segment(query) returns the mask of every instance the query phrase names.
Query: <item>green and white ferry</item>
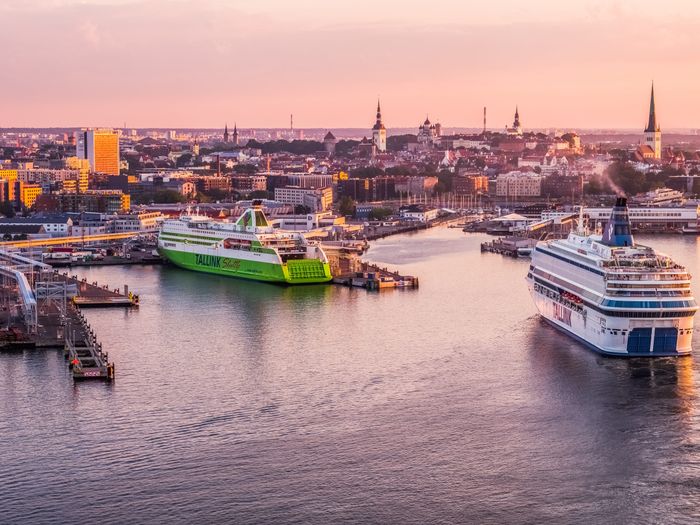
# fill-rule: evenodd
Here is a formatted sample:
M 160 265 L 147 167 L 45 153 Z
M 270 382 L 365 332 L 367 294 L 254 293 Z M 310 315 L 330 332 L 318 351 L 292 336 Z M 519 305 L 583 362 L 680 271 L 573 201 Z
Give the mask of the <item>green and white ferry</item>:
M 285 284 L 301 284 L 324 283 L 332 279 L 328 258 L 318 243 L 309 242 L 302 233 L 275 230 L 266 217 L 259 202 L 255 201 L 252 208 L 247 209 L 237 220 L 215 220 L 188 209 L 178 219 L 167 219 L 162 223 L 158 238 L 158 251 L 165 258 L 177 266 L 191 270 L 267 282 Z

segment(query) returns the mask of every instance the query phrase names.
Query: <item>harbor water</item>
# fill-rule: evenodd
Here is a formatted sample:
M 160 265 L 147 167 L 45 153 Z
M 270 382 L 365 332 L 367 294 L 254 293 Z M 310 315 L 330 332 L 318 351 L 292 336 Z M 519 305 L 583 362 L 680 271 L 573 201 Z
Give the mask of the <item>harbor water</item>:
M 75 269 L 77 274 L 114 287 L 126 284 L 141 297 L 141 308 L 85 311 L 117 371 L 114 383 L 73 383 L 60 351 L 0 353 L 0 523 L 590 523 L 692 523 L 700 520 L 700 335 L 695 336 L 696 357 L 628 360 L 600 357 L 545 324 L 535 313 L 524 279 L 529 262 L 479 252 L 485 237 L 443 227 L 373 242 L 368 259 L 420 278 L 421 289 L 373 292 L 336 286 L 277 287 L 164 267 L 110 267 Z M 659 236 L 641 239 L 685 264 L 700 279 L 699 242 L 695 237 Z

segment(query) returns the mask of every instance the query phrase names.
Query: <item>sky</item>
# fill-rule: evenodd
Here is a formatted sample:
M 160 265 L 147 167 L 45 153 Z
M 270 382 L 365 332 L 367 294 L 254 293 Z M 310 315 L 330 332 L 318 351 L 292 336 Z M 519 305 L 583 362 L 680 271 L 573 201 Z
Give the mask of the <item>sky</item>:
M 378 96 L 381 100 L 386 127 L 415 127 L 428 116 L 448 127 L 481 127 L 483 107 L 487 105 L 488 127 L 499 128 L 510 122 L 517 103 L 524 128 L 642 128 L 646 122 L 651 82 L 655 83 L 658 117 L 662 128 L 700 128 L 700 41 L 697 36 L 700 19 L 700 2 L 689 0 L 579 0 L 571 3 L 553 0 L 354 0 L 345 2 L 309 0 L 0 0 L 0 79 L 0 127 L 20 126 L 219 127 L 236 122 L 239 127 L 288 127 L 291 113 L 297 128 L 371 127 Z

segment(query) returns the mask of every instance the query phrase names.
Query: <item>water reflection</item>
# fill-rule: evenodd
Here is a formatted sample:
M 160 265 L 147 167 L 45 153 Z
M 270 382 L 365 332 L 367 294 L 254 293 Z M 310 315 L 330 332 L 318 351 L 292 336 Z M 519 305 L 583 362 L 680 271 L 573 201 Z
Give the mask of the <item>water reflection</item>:
M 182 521 L 261 523 L 286 522 L 367 522 L 680 523 L 697 504 L 698 426 L 694 369 L 700 344 L 696 337 L 696 359 L 612 359 L 599 356 L 547 325 L 536 313 L 523 279 L 528 263 L 479 252 L 480 235 L 466 236 L 459 230 L 437 229 L 375 243 L 368 258 L 421 278 L 419 291 L 374 293 L 333 286 L 281 287 L 164 267 L 108 267 L 80 270 L 90 280 L 116 285 L 126 283 L 141 296 L 141 308 L 120 312 L 109 309 L 88 311 L 88 319 L 118 367 L 115 384 L 72 383 L 61 353 L 0 355 L 0 434 L 3 440 L 0 516 L 31 523 L 80 522 L 86 496 L 104 523 Z M 663 249 L 700 275 L 695 241 L 673 237 Z
M 592 400 L 598 400 L 602 403 L 617 403 L 621 406 L 662 403 L 665 410 L 690 416 L 693 410 L 693 404 L 697 396 L 694 379 L 693 358 L 689 356 L 674 358 L 612 358 L 599 355 L 551 326 L 537 316 L 531 319 L 529 335 L 529 353 L 532 358 L 532 371 L 542 371 L 552 382 L 551 389 L 557 392 L 574 389 Z

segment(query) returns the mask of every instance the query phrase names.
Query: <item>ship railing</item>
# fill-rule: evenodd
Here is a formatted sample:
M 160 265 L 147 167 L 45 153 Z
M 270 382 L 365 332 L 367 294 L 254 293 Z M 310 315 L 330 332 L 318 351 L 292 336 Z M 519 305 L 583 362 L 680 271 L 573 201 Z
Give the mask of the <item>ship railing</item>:
M 660 273 L 654 274 L 638 274 L 620 273 L 619 275 L 613 274 L 606 274 L 605 279 L 607 281 L 689 281 L 692 277 L 688 274 L 664 274 Z

